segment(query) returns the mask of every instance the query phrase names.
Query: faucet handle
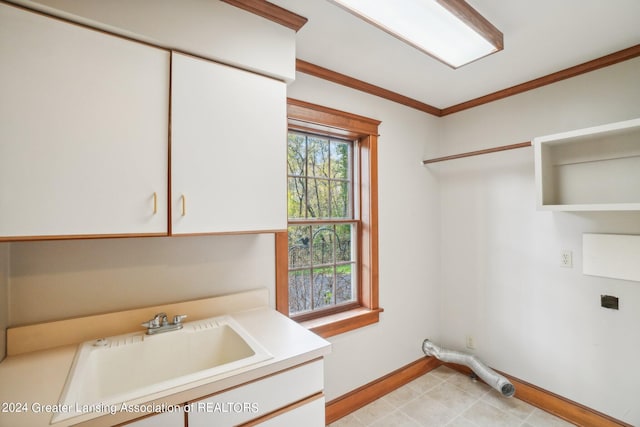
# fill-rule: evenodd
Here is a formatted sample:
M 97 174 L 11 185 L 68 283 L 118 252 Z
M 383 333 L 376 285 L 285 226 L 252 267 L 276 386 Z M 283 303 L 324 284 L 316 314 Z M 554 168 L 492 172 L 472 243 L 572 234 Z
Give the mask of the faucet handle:
M 151 329 L 155 328 L 159 328 L 160 326 L 165 325 L 168 323 L 167 319 L 167 315 L 162 312 L 160 313 L 155 314 L 154 318 L 149 320 L 148 321 L 141 324 L 141 326 Z
M 167 324 L 168 322 L 166 313 L 162 312 L 161 313 L 157 313 L 154 317 L 153 322 L 155 326 L 162 326 Z
M 176 324 L 181 324 L 183 319 L 187 318 L 187 315 L 183 315 L 185 314 L 181 315 L 175 315 L 173 318 L 173 324 L 178 325 Z

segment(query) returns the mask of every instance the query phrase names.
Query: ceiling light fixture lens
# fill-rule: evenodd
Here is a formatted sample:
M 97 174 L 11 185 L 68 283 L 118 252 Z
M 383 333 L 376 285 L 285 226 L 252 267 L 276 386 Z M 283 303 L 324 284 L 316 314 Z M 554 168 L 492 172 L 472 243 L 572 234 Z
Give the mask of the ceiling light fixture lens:
M 331 0 L 357 16 L 454 68 L 467 64 L 502 49 L 502 33 L 463 0 Z

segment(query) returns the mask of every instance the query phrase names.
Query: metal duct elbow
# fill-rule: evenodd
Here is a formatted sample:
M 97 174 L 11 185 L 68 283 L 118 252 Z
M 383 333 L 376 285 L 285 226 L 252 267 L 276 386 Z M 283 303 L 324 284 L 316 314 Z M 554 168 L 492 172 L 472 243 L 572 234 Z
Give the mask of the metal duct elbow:
M 440 348 L 429 340 L 425 339 L 422 346 L 423 352 L 428 356 L 433 356 L 440 360 L 445 362 L 458 364 L 467 366 L 480 378 L 487 384 L 501 393 L 504 397 L 512 397 L 515 393 L 515 387 L 503 376 L 497 373 L 487 366 L 474 356 L 466 353 L 457 351 Z

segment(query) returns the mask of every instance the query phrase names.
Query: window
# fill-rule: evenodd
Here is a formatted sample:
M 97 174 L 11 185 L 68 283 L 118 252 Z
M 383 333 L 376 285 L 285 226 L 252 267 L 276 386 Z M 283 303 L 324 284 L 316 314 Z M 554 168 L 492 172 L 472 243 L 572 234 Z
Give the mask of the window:
M 357 301 L 356 270 L 357 250 L 357 223 L 354 219 L 353 198 L 353 180 L 354 172 L 353 149 L 355 142 L 291 130 L 288 135 L 288 258 L 289 314 L 298 318 L 313 316 L 321 311 L 338 307 Z
M 377 322 L 381 310 L 378 306 L 377 218 L 377 129 L 380 122 L 367 118 L 296 100 L 288 99 L 289 132 L 288 137 L 288 205 L 289 221 L 288 232 L 276 233 L 276 301 L 277 309 L 325 337 Z

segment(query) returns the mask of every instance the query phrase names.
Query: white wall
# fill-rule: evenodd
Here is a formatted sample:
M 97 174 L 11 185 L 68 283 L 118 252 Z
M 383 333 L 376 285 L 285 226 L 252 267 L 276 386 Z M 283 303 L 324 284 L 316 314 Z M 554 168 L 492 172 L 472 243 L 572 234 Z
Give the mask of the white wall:
M 0 361 L 6 356 L 6 328 L 8 324 L 8 288 L 9 266 L 9 243 L 0 243 Z
M 581 273 L 582 232 L 640 234 L 640 212 L 556 213 L 535 210 L 533 149 L 526 149 L 453 161 L 429 168 L 429 175 L 437 179 L 441 197 L 441 254 L 442 264 L 440 333 L 443 345 L 464 350 L 465 335 L 474 335 L 477 349 L 475 353 L 490 365 L 536 385 L 635 425 L 640 425 L 638 394 L 640 371 L 634 368 L 640 348 L 640 283 L 586 276 Z M 443 118 L 439 151 L 441 155 L 526 141 L 536 136 L 640 117 L 640 58 Z M 613 311 L 599 307 L 601 293 L 620 297 L 620 311 Z M 561 249 L 573 250 L 574 267 L 570 269 L 559 267 Z
M 237 292 L 264 287 L 270 290 L 270 304 L 274 307 L 275 278 L 274 239 L 272 234 L 257 235 L 108 239 L 63 241 L 23 242 L 11 244 L 10 273 L 10 314 L 9 325 L 13 326 L 188 300 Z
M 378 324 L 330 338 L 334 351 L 326 358 L 326 394 L 329 401 L 422 357 L 421 345 L 424 338 L 438 339 L 438 279 L 439 275 L 438 256 L 439 226 L 438 190 L 436 181 L 420 163 L 426 151 L 433 156 L 436 150 L 438 119 L 404 106 L 299 73 L 287 92 L 290 97 L 365 116 L 382 121 L 379 130 L 379 228 L 380 304 L 384 309 Z

